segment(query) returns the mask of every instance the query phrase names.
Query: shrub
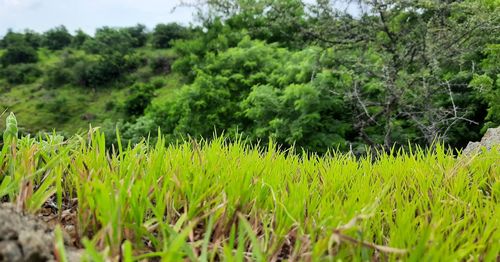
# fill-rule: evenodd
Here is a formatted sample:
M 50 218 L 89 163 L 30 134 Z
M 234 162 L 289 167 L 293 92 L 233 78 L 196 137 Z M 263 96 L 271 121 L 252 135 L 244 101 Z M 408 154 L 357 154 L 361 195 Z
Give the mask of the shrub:
M 25 84 L 34 82 L 39 77 L 42 75 L 42 71 L 34 64 L 17 64 L 13 65 L 10 65 L 5 68 L 1 70 L 1 76 L 5 78 L 9 84 Z
M 7 46 L 5 53 L 0 58 L 0 63 L 4 66 L 25 63 L 34 63 L 38 61 L 38 57 L 35 49 L 24 42 L 19 43 L 14 45 Z
M 156 89 L 158 89 L 162 87 L 166 84 L 164 79 L 160 77 L 156 77 L 151 80 L 151 82 L 152 86 Z
M 25 30 L 24 33 L 24 39 L 27 44 L 35 49 L 39 48 L 41 45 L 43 38 L 40 34 L 34 31 L 30 30 Z
M 7 48 L 7 47 L 16 45 L 20 43 L 25 43 L 23 35 L 21 33 L 17 33 L 11 30 L 9 30 L 0 42 L 0 48 Z
M 68 68 L 62 68 L 59 66 L 55 66 L 50 68 L 49 68 L 46 73 L 47 78 L 46 83 L 50 86 L 59 86 L 75 82 L 75 76 L 72 70 Z
M 79 85 L 86 87 L 98 87 L 111 82 L 120 78 L 127 68 L 127 64 L 125 59 L 120 55 L 116 54 L 112 55 L 101 56 L 97 61 L 89 60 L 83 60 L 78 62 L 74 65 L 72 69 L 74 74 L 74 81 Z
M 126 100 L 124 108 L 127 114 L 131 116 L 138 116 L 143 114 L 145 110 L 149 105 L 151 101 L 154 96 L 154 87 L 150 85 L 140 83 L 142 84 L 137 84 L 132 87 L 128 99 Z
M 28 29 L 21 33 L 14 32 L 11 30 L 9 30 L 0 42 L 0 48 L 6 48 L 10 46 L 13 46 L 21 44 L 25 44 L 35 49 L 36 49 L 40 46 L 42 39 L 41 35 L 38 33 L 34 31 Z
M 67 122 L 70 118 L 70 112 L 67 103 L 67 99 L 64 97 L 57 97 L 47 105 L 49 111 L 53 113 L 54 120 L 55 120 L 62 123 Z
M 155 74 L 169 74 L 171 71 L 171 59 L 167 57 L 163 56 L 157 56 L 149 59 L 149 65 Z
M 90 36 L 80 29 L 76 31 L 75 35 L 72 40 L 72 46 L 77 47 L 75 48 L 80 48 L 85 42 L 86 41 L 91 38 Z
M 54 28 L 44 33 L 43 37 L 43 45 L 47 47 L 48 49 L 53 50 L 60 50 L 70 45 L 72 41 L 72 36 L 68 31 L 65 26 L 61 26 Z
M 126 55 L 123 57 L 124 61 L 124 69 L 128 71 L 132 71 L 135 70 L 140 67 L 143 66 L 147 65 L 148 61 L 144 54 L 140 53 L 134 53 Z
M 134 41 L 130 34 L 125 30 L 121 30 L 108 27 L 104 27 L 96 30 L 95 37 L 92 39 L 87 39 L 82 47 L 87 52 L 95 54 L 103 54 L 101 55 L 117 53 L 124 54 L 128 53 L 132 47 Z
M 106 109 L 104 110 L 108 112 L 114 109 L 116 105 L 114 101 L 107 101 L 104 108 Z
M 141 24 L 137 24 L 136 26 L 130 27 L 124 29 L 131 37 L 133 41 L 131 46 L 135 48 L 142 47 L 146 44 L 148 38 L 148 34 L 146 30 L 146 26 Z
M 153 34 L 152 43 L 155 48 L 170 48 L 171 46 L 170 42 L 173 40 L 180 39 L 187 37 L 188 33 L 186 28 L 176 23 L 170 23 L 168 24 L 158 24 L 155 28 Z

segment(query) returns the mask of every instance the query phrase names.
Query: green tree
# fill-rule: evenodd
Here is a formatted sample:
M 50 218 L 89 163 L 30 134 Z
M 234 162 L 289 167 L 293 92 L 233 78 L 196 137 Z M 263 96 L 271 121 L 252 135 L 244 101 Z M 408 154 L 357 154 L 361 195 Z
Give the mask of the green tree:
M 9 29 L 5 36 L 2 39 L 2 41 L 0 41 L 0 47 L 5 48 L 19 44 L 26 44 L 23 34 L 14 32 L 12 29 Z
M 138 116 L 143 115 L 145 110 L 149 105 L 154 96 L 154 87 L 151 85 L 139 83 L 134 85 L 130 90 L 130 92 L 125 103 L 124 109 L 128 116 Z
M 72 46 L 76 48 L 81 48 L 85 42 L 86 41 L 91 38 L 91 37 L 82 30 L 81 29 L 77 29 L 79 30 L 76 30 L 75 34 L 72 40 Z
M 375 146 L 382 143 L 388 149 L 395 143 L 403 145 L 409 140 L 424 144 L 431 144 L 436 138 L 458 146 L 478 138 L 479 123 L 484 121 L 481 111 L 485 111 L 485 105 L 477 104 L 472 90 L 466 87 L 472 78 L 475 66 L 480 62 L 480 54 L 487 44 L 495 41 L 496 34 L 484 35 L 484 31 L 494 31 L 500 24 L 500 19 L 494 14 L 499 12 L 498 5 L 490 4 L 486 1 L 419 1 L 386 0 L 368 1 L 350 1 L 359 4 L 358 19 L 354 19 L 348 14 L 337 9 L 328 1 L 319 1 L 310 14 L 312 25 L 304 30 L 315 42 L 325 47 L 335 47 L 339 53 L 332 63 L 345 65 L 336 69 L 346 77 L 347 97 L 356 117 L 351 120 L 355 125 L 356 132 L 364 143 Z
M 145 46 L 147 42 L 148 38 L 148 34 L 146 26 L 142 24 L 137 24 L 136 26 L 132 27 L 125 28 L 124 30 L 129 33 L 129 34 L 133 40 L 132 47 L 137 48 Z
M 36 64 L 14 64 L 6 67 L 0 70 L 0 75 L 7 80 L 7 82 L 14 85 L 31 83 L 35 81 L 42 75 L 42 71 L 38 67 Z
M 258 39 L 273 43 L 278 43 L 285 46 L 295 48 L 305 47 L 305 36 L 304 32 L 308 25 L 306 13 L 306 4 L 300 0 L 221 0 L 219 1 L 199 1 L 202 6 L 207 5 L 203 9 L 208 9 L 208 12 L 199 11 L 199 18 L 203 21 L 209 22 L 218 19 L 222 19 L 226 25 L 235 30 L 246 30 L 253 39 Z
M 52 50 L 60 50 L 70 45 L 72 41 L 72 36 L 68 31 L 65 26 L 62 25 L 55 28 L 49 30 L 43 34 L 43 45 L 49 49 Z
M 26 29 L 28 30 L 25 30 L 23 35 L 26 43 L 35 49 L 39 48 L 42 44 L 43 38 L 40 34 L 32 30 Z
M 318 57 L 321 56 L 321 49 L 310 48 L 299 52 L 291 52 L 274 44 L 267 44 L 261 41 L 253 41 L 246 37 L 237 46 L 218 53 L 208 53 L 203 64 L 198 70 L 193 83 L 185 87 L 163 107 L 156 107 L 151 110 L 151 116 L 162 129 L 175 135 L 189 134 L 194 136 L 211 137 L 214 130 L 225 131 L 229 134 L 233 134 L 237 131 L 241 132 L 254 142 L 260 140 L 267 141 L 267 137 L 272 137 L 281 144 L 290 146 L 294 144 L 310 150 L 320 151 L 339 145 L 344 148 L 348 143 L 344 138 L 351 127 L 346 121 L 350 116 L 346 112 L 343 102 L 343 97 L 335 94 L 329 84 L 335 81 L 335 77 L 326 71 L 318 73 L 316 67 Z
M 36 50 L 24 42 L 18 42 L 20 43 L 10 45 L 7 47 L 4 53 L 0 58 L 0 63 L 4 66 L 19 64 L 24 63 L 34 63 L 38 61 L 38 58 Z
M 500 44 L 490 44 L 485 50 L 486 57 L 481 62 L 481 66 L 482 74 L 475 74 L 469 85 L 476 91 L 476 93 L 479 99 L 486 102 L 488 106 L 486 122 L 482 130 L 484 133 L 487 128 L 500 126 Z
M 170 23 L 168 24 L 158 24 L 154 29 L 152 36 L 152 43 L 155 48 L 171 48 L 171 41 L 188 37 L 188 30 L 184 27 L 176 23 Z
M 96 30 L 95 35 L 93 39 L 87 39 L 83 45 L 83 49 L 88 52 L 94 54 L 102 54 L 100 55 L 118 53 L 123 55 L 131 52 L 134 42 L 134 40 L 130 34 L 125 30 L 108 27 L 103 27 Z

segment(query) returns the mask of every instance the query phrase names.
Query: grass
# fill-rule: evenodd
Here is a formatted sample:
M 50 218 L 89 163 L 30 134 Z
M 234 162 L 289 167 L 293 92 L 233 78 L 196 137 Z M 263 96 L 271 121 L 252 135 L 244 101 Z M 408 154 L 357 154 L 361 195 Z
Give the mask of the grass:
M 0 78 L 0 113 L 5 110 L 14 112 L 23 126 L 23 132 L 34 134 L 39 132 L 56 130 L 65 134 L 73 134 L 87 129 L 89 124 L 96 126 L 104 126 L 108 122 L 114 122 L 128 118 L 121 108 L 130 92 L 130 87 L 123 84 L 111 84 L 97 88 L 88 88 L 76 86 L 70 84 L 54 87 L 49 87 L 44 83 L 46 76 L 42 76 L 33 83 L 16 85 L 8 84 L 5 79 Z M 165 75 L 152 75 L 150 80 L 141 79 L 136 81 L 148 81 L 154 79 L 161 79 L 165 84 L 156 90 L 156 96 L 151 104 L 161 104 L 183 85 L 183 79 L 179 74 L 172 73 Z M 57 51 L 51 51 L 42 47 L 38 52 L 39 60 L 37 64 L 40 69 L 45 70 L 58 63 L 63 59 L 65 53 L 71 52 L 78 57 L 93 57 L 81 50 L 68 49 Z M 174 50 L 157 50 L 150 48 L 141 48 L 136 51 L 142 54 L 145 58 L 162 55 L 171 58 L 176 56 Z M 152 74 L 147 64 L 136 71 L 146 71 L 146 75 Z M 4 122 L 0 122 L 0 131 L 5 128 Z M 135 72 L 124 76 L 129 77 L 139 74 Z M 0 48 L 0 55 L 4 50 Z M 112 108 L 108 107 L 112 104 Z
M 230 142 L 222 138 L 205 141 L 187 141 L 167 146 L 161 136 L 153 146 L 146 141 L 133 146 L 119 144 L 108 151 L 105 147 L 105 136 L 96 129 L 91 129 L 88 133 L 65 141 L 58 137 L 7 139 L 0 155 L 0 199 L 15 202 L 29 212 L 36 213 L 48 210 L 53 220 L 67 228 L 74 228 L 71 232 L 77 246 L 84 247 L 87 261 L 136 261 L 148 259 L 167 261 L 242 261 L 246 260 L 267 261 L 286 259 L 292 261 L 369 260 L 446 261 L 470 260 L 494 261 L 500 258 L 500 199 L 499 154 L 497 149 L 470 157 L 454 156 L 441 145 L 427 151 L 419 149 L 378 154 L 377 160 L 369 157 L 357 159 L 350 155 L 333 152 L 325 156 L 299 155 L 282 151 L 272 144 L 264 150 L 236 141 Z M 64 254 L 58 229 L 57 255 Z

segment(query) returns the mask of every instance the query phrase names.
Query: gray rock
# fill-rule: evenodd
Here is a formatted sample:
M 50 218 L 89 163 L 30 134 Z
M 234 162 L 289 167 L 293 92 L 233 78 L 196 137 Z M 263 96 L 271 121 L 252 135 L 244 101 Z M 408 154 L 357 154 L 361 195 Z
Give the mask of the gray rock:
M 480 142 L 469 142 L 467 146 L 463 151 L 463 155 L 469 155 L 477 153 L 484 147 L 488 150 L 491 150 L 494 146 L 499 145 L 500 145 L 500 127 L 496 127 L 498 128 L 489 128 L 485 134 Z
M 8 240 L 6 241 L 1 241 L 0 244 L 0 261 L 10 261 L 14 262 L 23 261 L 23 256 L 19 246 L 18 246 L 16 241 Z
M 21 213 L 16 211 L 13 205 L 9 204 L 0 204 L 0 262 L 14 261 L 31 261 L 29 262 L 56 261 L 53 253 L 55 240 L 53 229 L 36 217 L 31 215 Z M 78 252 L 73 253 L 71 248 L 66 247 L 68 255 L 74 261 L 79 261 L 80 256 Z

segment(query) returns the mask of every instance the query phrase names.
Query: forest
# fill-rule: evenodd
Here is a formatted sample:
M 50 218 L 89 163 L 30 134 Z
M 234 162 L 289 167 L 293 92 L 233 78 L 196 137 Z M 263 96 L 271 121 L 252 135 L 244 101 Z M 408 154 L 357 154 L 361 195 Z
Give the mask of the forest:
M 91 36 L 82 31 L 70 32 L 62 25 L 41 34 L 28 29 L 22 32 L 7 31 L 1 42 L 0 109 L 17 113 L 25 133 L 50 132 L 55 129 L 67 136 L 87 129 L 89 124 L 102 127 L 109 135 L 110 144 L 117 127 L 124 138 L 136 143 L 148 135 L 154 138 L 159 127 L 171 142 L 185 137 L 208 138 L 221 133 L 234 138 L 241 134 L 252 143 L 266 143 L 271 139 L 285 148 L 296 147 L 309 151 L 323 153 L 333 148 L 361 153 L 368 147 L 389 149 L 394 146 L 403 147 L 410 143 L 427 146 L 439 140 L 455 148 L 462 148 L 470 141 L 478 140 L 488 127 L 500 125 L 500 91 L 498 78 L 500 67 L 500 44 L 498 1 L 363 1 L 352 3 L 357 9 L 349 11 L 339 9 L 326 0 L 311 4 L 293 1 L 199 1 L 198 25 L 159 24 L 150 30 L 141 24 L 125 28 L 101 27 Z
M 91 33 L 61 25 L 40 33 L 32 29 L 0 31 L 0 179 L 0 261 L 96 261 L 100 262 L 177 261 L 500 261 L 500 0 L 199 0 L 179 2 L 194 9 L 195 22 L 188 25 L 178 22 L 116 27 L 103 25 Z

